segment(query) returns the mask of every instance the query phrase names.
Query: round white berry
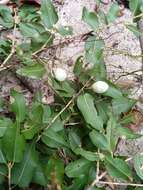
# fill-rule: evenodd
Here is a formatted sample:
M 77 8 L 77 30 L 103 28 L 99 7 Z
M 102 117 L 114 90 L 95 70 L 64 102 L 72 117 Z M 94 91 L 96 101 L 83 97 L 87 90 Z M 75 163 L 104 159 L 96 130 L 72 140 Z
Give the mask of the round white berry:
M 0 5 L 4 5 L 8 3 L 10 0 L 0 0 Z
M 59 81 L 63 81 L 66 80 L 67 76 L 67 74 L 65 70 L 61 68 L 56 68 L 54 71 L 55 78 Z
M 97 93 L 104 93 L 108 90 L 109 86 L 106 82 L 102 81 L 99 81 L 95 82 L 92 86 L 93 91 Z

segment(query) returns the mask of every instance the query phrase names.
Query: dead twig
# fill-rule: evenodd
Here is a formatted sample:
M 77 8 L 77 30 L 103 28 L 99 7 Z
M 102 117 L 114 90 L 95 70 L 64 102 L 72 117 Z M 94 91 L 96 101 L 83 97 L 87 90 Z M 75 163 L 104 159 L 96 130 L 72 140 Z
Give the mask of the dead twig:
M 129 183 L 115 182 L 99 181 L 98 184 L 112 185 L 122 186 L 126 186 L 139 187 L 143 187 L 143 184 Z M 90 190 L 90 189 L 89 188 L 89 190 Z
M 15 40 L 16 32 L 17 18 L 17 10 L 18 9 L 14 8 L 14 22 L 13 35 L 12 39 L 11 52 L 10 53 L 0 66 L 0 70 L 1 68 L 5 68 L 6 70 L 7 66 L 6 68 L 5 66 L 10 59 L 11 59 L 15 52 L 15 48 L 16 38 Z

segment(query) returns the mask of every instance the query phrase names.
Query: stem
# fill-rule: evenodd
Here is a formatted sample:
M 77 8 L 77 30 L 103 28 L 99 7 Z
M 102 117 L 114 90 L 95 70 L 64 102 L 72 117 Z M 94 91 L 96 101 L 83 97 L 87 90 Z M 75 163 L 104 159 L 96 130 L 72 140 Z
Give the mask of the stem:
M 99 181 L 98 184 L 112 185 L 124 186 L 128 186 L 139 187 L 143 187 L 143 184 L 129 183 L 115 182 L 109 182 L 103 181 Z
M 49 124 L 45 129 L 45 130 L 49 128 L 50 126 L 51 128 L 51 126 L 62 113 L 72 104 L 76 97 L 77 98 L 79 96 L 84 89 L 89 83 L 93 78 L 91 77 L 79 91 L 78 93 L 74 95 L 71 99 L 59 113 L 53 118 Z
M 9 162 L 7 166 L 8 166 L 8 190 L 9 190 L 13 189 L 11 187 L 11 172 L 12 166 L 13 166 L 11 162 Z
M 16 30 L 17 20 L 16 22 L 17 18 L 17 12 L 15 8 L 14 11 L 14 25 L 13 32 L 12 43 L 11 52 L 10 53 L 0 66 L 0 68 L 5 68 L 5 66 L 10 59 L 11 59 L 15 52 L 15 47 L 16 39 L 15 38 L 16 34 Z

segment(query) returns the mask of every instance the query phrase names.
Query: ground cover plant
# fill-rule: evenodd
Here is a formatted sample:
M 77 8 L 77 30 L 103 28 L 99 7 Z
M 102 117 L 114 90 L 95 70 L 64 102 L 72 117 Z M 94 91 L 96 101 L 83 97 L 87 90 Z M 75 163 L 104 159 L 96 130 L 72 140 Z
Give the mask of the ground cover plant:
M 117 189 L 118 186 L 123 186 L 128 190 L 139 190 L 143 189 L 143 154 L 139 153 L 134 157 L 124 157 L 118 154 L 116 150 L 119 142 L 121 138 L 132 139 L 143 137 L 142 136 L 125 127 L 134 121 L 133 108 L 137 100 L 128 97 L 128 92 L 123 90 L 108 80 L 106 73 L 106 67 L 104 61 L 104 51 L 105 47 L 104 40 L 98 35 L 103 27 L 107 27 L 113 23 L 121 12 L 118 3 L 114 1 L 107 14 L 100 10 L 100 5 L 102 1 L 96 0 L 98 10 L 94 12 L 89 11 L 85 6 L 83 9 L 82 20 L 88 24 L 91 28 L 90 34 L 86 35 L 85 44 L 85 54 L 80 56 L 76 61 L 73 69 L 74 77 L 72 81 L 68 80 L 66 70 L 59 68 L 53 71 L 44 69 L 48 63 L 38 55 L 45 49 L 54 45 L 54 41 L 56 34 L 66 36 L 72 35 L 72 28 L 69 26 L 57 26 L 58 18 L 58 14 L 51 0 L 34 1 L 35 2 L 37 6 L 27 4 L 17 1 L 12 1 L 11 6 L 7 5 L 0 5 L 0 25 L 2 25 L 4 31 L 11 31 L 12 35 L 6 40 L 3 35 L 0 40 L 0 58 L 1 62 L 0 69 L 1 73 L 8 69 L 13 69 L 18 75 L 36 80 L 42 80 L 44 75 L 54 93 L 54 102 L 51 104 L 45 104 L 43 100 L 41 92 L 36 92 L 31 104 L 27 104 L 24 95 L 12 88 L 9 102 L 0 98 L 0 190 L 32 189 L 65 190 L 105 190 L 108 185 L 112 189 Z M 129 6 L 133 14 L 133 23 L 125 23 L 125 26 L 130 30 L 138 37 L 142 34 L 136 25 L 142 16 L 142 0 L 131 0 Z M 15 32 L 19 32 L 21 38 L 16 40 L 15 36 Z M 18 64 L 13 63 L 12 59 L 17 60 Z M 3 110 L 7 110 L 7 115 Z

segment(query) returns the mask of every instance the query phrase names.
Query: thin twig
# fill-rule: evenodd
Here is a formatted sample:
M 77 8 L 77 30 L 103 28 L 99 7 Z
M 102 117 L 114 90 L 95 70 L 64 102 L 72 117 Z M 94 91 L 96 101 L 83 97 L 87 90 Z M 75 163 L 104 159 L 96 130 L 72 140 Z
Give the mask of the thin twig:
M 51 34 L 47 41 L 46 41 L 42 47 L 33 53 L 32 54 L 33 56 L 37 54 L 43 52 L 41 51 L 45 50 L 46 47 L 52 38 L 54 36 Z
M 99 181 L 98 180 L 98 184 L 112 185 L 124 186 L 128 186 L 139 187 L 143 187 L 143 184 L 129 183 L 115 182 Z
M 51 128 L 51 126 L 63 112 L 72 104 L 76 97 L 77 98 L 79 96 L 84 89 L 89 83 L 93 78 L 92 76 L 79 91 L 78 93 L 74 95 L 71 99 L 59 113 L 53 118 L 49 124 L 45 129 L 48 129 L 50 126 Z
M 13 34 L 12 41 L 11 52 L 10 53 L 0 66 L 0 68 L 7 68 L 5 66 L 10 59 L 11 59 L 15 52 L 15 46 L 16 38 L 15 40 L 16 32 L 17 18 L 17 12 L 15 7 L 14 12 L 14 23 Z

